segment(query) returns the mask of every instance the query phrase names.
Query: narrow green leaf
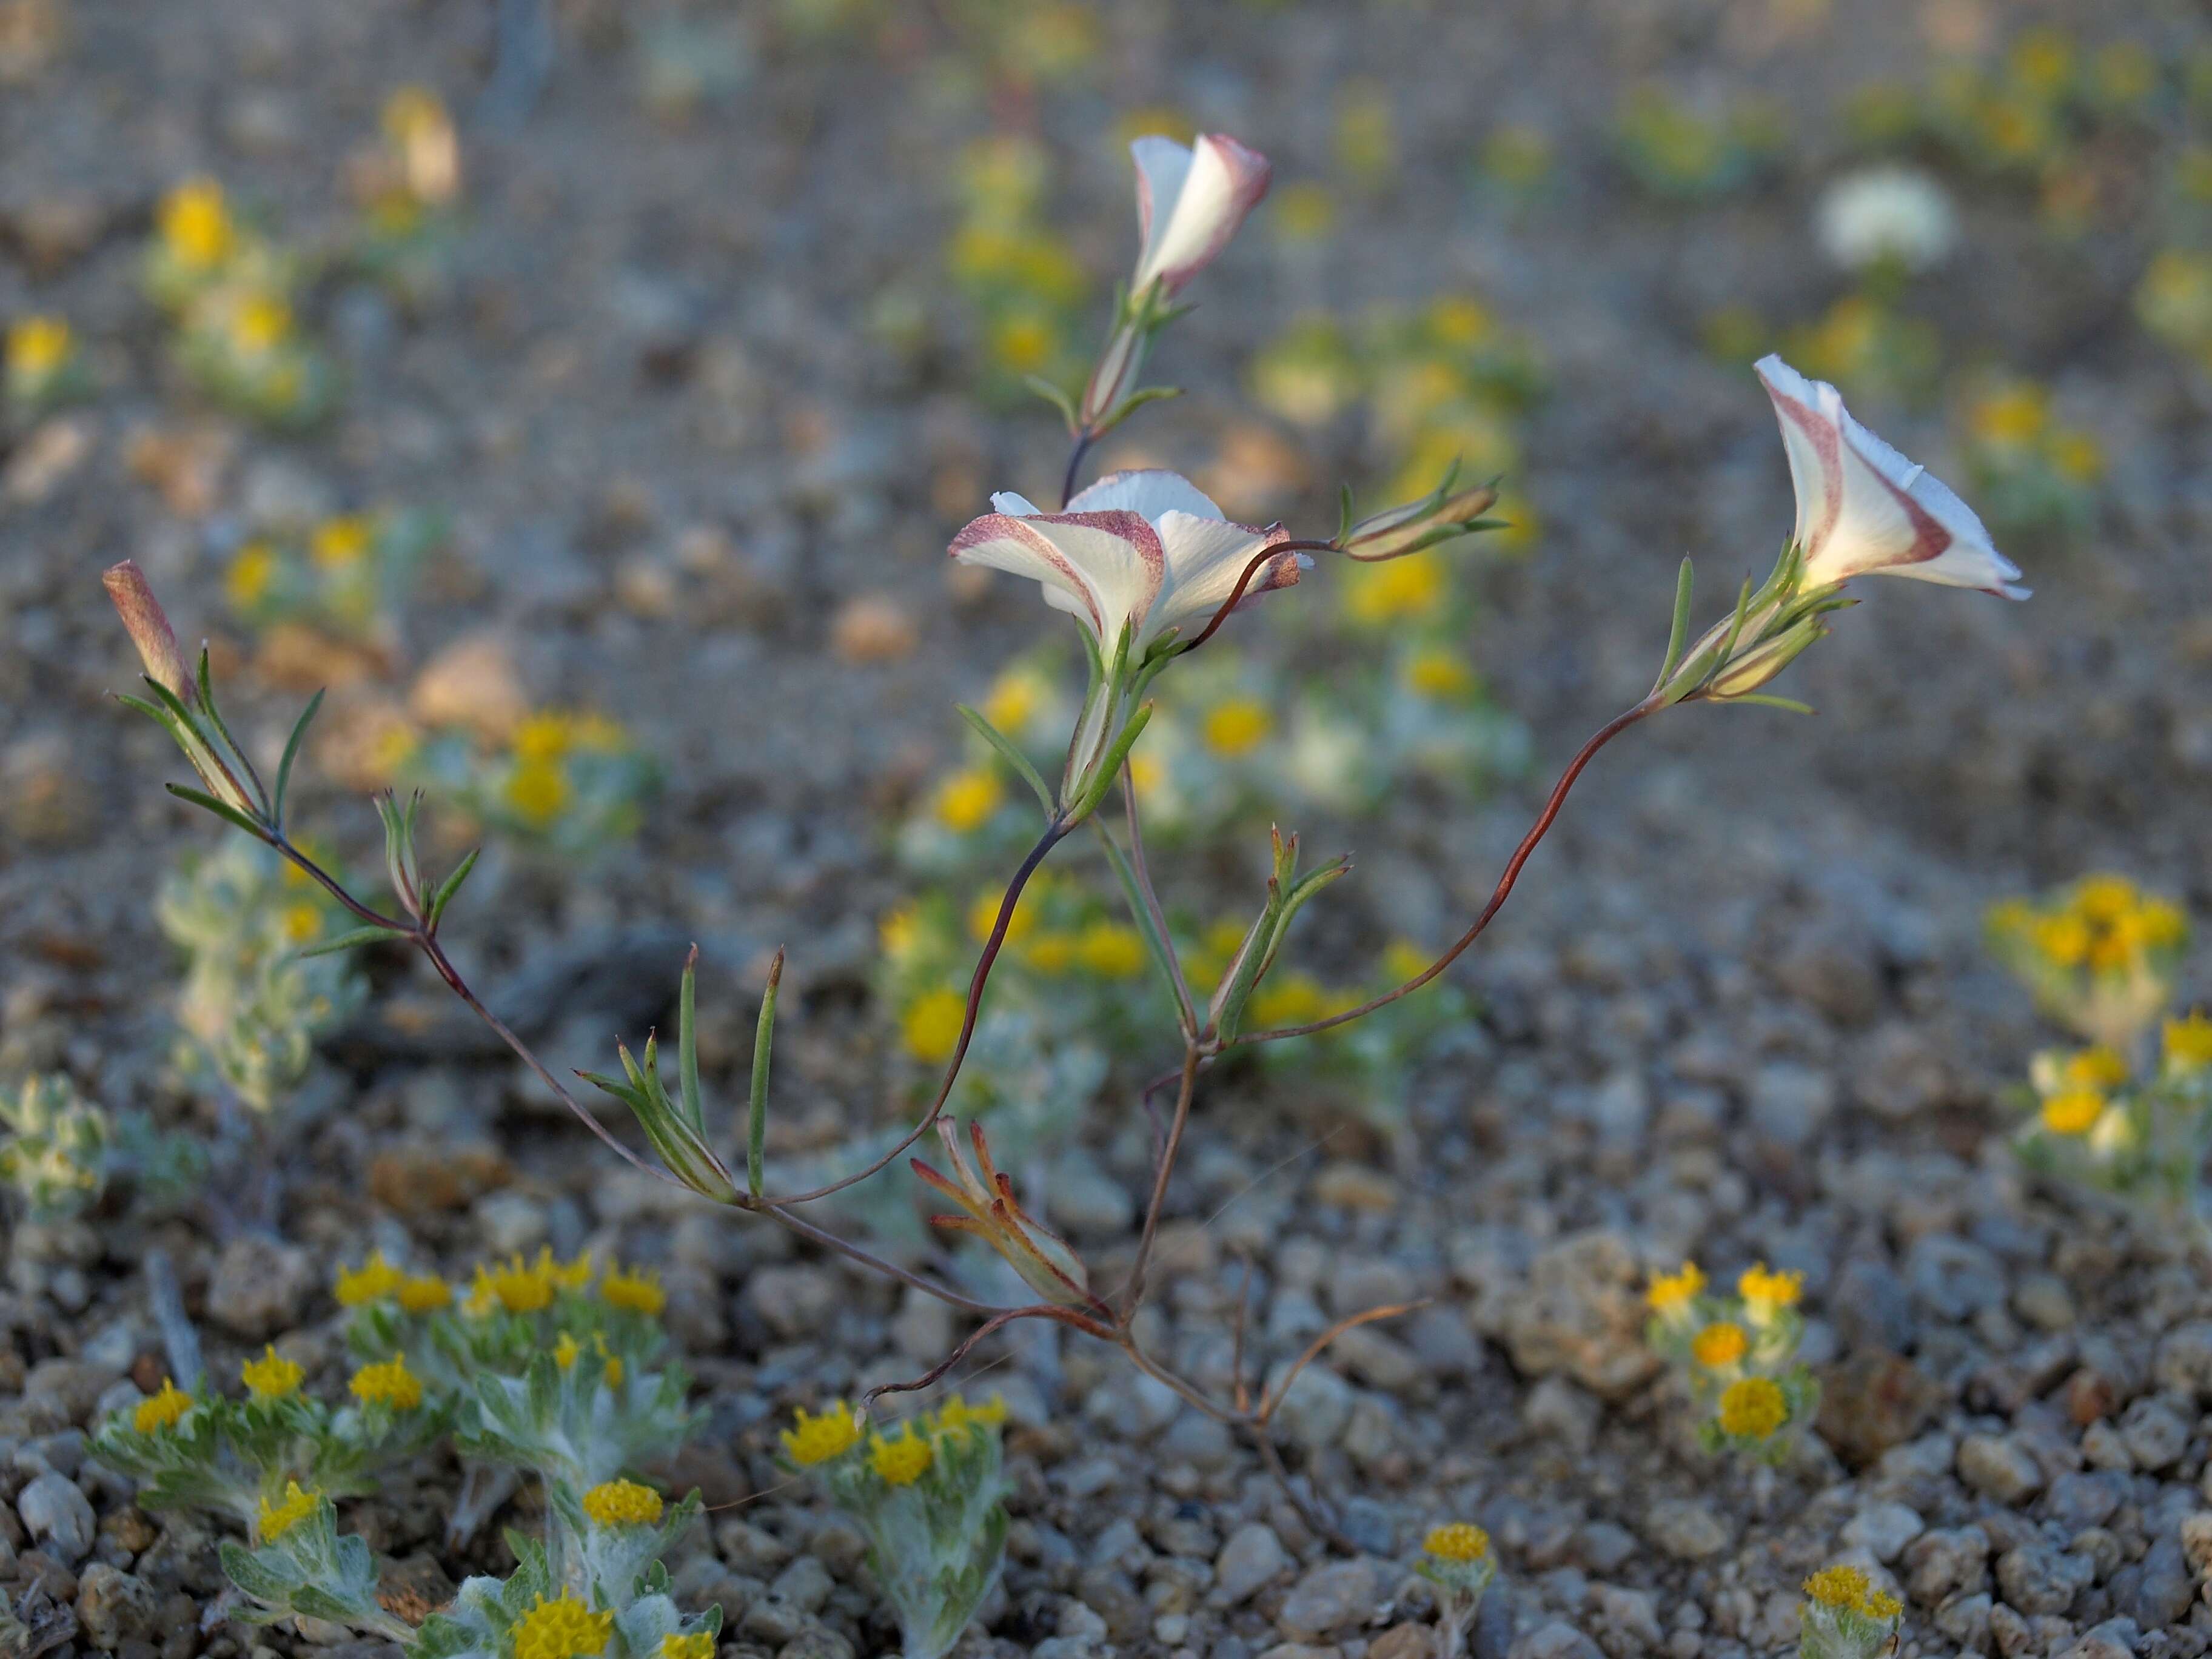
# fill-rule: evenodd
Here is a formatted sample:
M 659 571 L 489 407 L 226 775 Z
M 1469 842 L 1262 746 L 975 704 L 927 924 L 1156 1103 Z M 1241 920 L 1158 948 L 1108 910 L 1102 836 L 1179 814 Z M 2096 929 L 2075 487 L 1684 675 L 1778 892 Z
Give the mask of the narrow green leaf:
M 1680 563 L 1670 633 L 1662 668 L 1655 683 L 1655 690 L 1665 684 L 1679 663 L 1686 641 L 1693 589 L 1692 562 L 1686 555 Z
M 271 811 L 272 823 L 281 830 L 283 821 L 290 775 L 304 737 L 323 703 L 325 692 L 319 688 L 308 702 L 291 731 L 280 762 Z
M 696 1044 L 696 971 L 698 952 L 696 943 L 690 948 L 680 982 L 678 1019 L 680 1098 L 684 1115 L 694 1131 L 703 1134 L 702 1103 Z
M 302 949 L 294 954 L 300 958 L 316 957 L 384 940 L 404 940 L 406 934 L 394 930 L 374 926 L 367 926 L 351 930 L 343 934 Z
M 471 872 L 482 851 L 480 847 L 468 852 L 433 894 L 427 910 L 426 925 L 434 933 L 445 909 Z
M 1170 942 L 1161 936 L 1149 907 L 1144 901 L 1127 860 L 1103 821 L 1094 817 L 1091 823 L 1120 882 L 1131 917 L 1143 938 L 1154 964 L 1180 1007 L 1181 999 L 1187 992 Z
M 1764 705 L 1801 714 L 1812 715 L 1818 712 L 1814 707 L 1801 702 L 1769 694 L 1753 692 L 1741 694 L 1722 700 L 1731 703 Z
M 1148 702 L 1139 706 L 1121 731 L 1100 766 L 1096 782 L 1070 822 L 1075 823 L 1095 811 L 1107 792 L 1119 776 L 1126 757 L 1151 719 L 1155 705 Z
M 965 704 L 954 705 L 963 718 L 1035 792 L 1048 818 L 1054 814 L 1058 806 L 1048 787 L 1024 755 L 979 711 Z
M 198 659 L 198 678 L 201 704 L 233 757 L 241 764 L 251 783 L 257 802 L 264 816 L 268 817 L 271 811 L 270 800 L 250 758 L 238 743 L 221 714 L 213 694 L 208 649 L 204 645 Z
M 750 1194 L 757 1199 L 763 1192 L 766 1112 L 773 1031 L 785 952 L 781 945 L 771 964 L 757 1022 L 750 1085 L 747 1152 L 747 1180 Z
M 1354 496 L 1352 488 L 1347 482 L 1340 482 L 1340 526 L 1333 540 L 1333 545 L 1341 547 L 1350 532 L 1353 520 Z
M 172 794 L 207 810 L 258 839 L 266 842 L 269 836 L 264 828 L 243 812 L 201 791 L 172 782 L 163 786 Z
M 1030 374 L 1024 377 L 1024 384 L 1030 391 L 1053 404 L 1061 414 L 1071 433 L 1077 431 L 1079 426 L 1079 417 L 1073 399 L 1066 391 L 1038 375 Z

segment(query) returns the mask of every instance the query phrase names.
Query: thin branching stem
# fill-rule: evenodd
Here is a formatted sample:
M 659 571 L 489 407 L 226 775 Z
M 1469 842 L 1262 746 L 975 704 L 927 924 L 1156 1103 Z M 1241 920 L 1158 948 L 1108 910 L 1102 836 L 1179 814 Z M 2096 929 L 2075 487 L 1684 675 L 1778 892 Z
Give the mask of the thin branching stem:
M 1219 1044 L 1222 1049 L 1306 1036 L 1357 1020 L 1415 991 L 1439 975 L 1475 941 L 1510 896 L 1524 864 L 1550 829 L 1576 781 L 1601 749 L 1620 733 L 1667 705 L 1648 698 L 1611 720 L 1584 743 L 1562 774 L 1539 816 L 1510 857 L 1487 902 L 1471 925 L 1434 963 L 1396 988 L 1342 1012 L 1299 1025 L 1241 1035 Z
M 1130 846 L 1129 861 L 1135 884 L 1143 899 L 1155 932 L 1164 950 L 1182 1030 L 1187 1041 L 1197 1030 L 1198 1021 L 1191 994 L 1179 957 L 1175 950 L 1164 913 L 1149 874 L 1133 768 L 1126 757 L 1121 769 L 1121 784 Z
M 1171 1178 L 1193 1103 L 1202 1053 L 1195 1044 L 1188 1042 L 1180 1075 L 1177 1097 L 1164 1146 L 1160 1151 L 1139 1240 L 1125 1291 L 1121 1316 L 1125 1325 L 1142 1303 L 1147 1267 L 1156 1240 Z
M 1093 433 L 1085 431 L 1077 434 L 1064 472 L 1060 497 L 1060 510 L 1065 512 L 1073 495 L 1082 465 L 1095 440 Z
M 796 1194 L 772 1195 L 763 1201 L 770 1208 L 813 1202 L 860 1182 L 885 1168 L 919 1140 L 938 1121 L 957 1081 L 973 1037 L 983 994 L 994 965 L 1003 947 L 1017 905 L 1029 880 L 1052 850 L 1074 827 L 1062 817 L 1054 817 L 1024 860 L 1006 887 L 991 932 L 979 956 L 968 988 L 961 1030 L 940 1085 L 927 1112 L 901 1139 L 863 1169 L 817 1188 Z

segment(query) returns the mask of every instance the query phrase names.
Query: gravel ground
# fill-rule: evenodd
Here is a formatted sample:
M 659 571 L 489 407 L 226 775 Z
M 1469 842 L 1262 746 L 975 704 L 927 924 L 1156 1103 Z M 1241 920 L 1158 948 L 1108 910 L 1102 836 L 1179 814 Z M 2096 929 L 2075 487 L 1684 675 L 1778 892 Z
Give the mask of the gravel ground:
M 305 234 L 338 211 L 332 180 L 392 85 L 424 80 L 459 106 L 484 83 L 489 9 L 76 0 L 59 59 L 0 97 L 0 316 L 32 301 L 66 310 L 100 347 L 100 398 L 64 477 L 0 503 L 0 1073 L 63 1066 L 110 1103 L 167 1103 L 160 1077 L 171 984 L 149 904 L 155 863 L 207 836 L 155 787 L 174 774 L 103 695 L 130 671 L 94 577 L 136 556 L 193 630 L 210 626 L 226 518 L 280 498 L 446 503 L 458 554 L 407 619 L 410 659 L 478 629 L 502 637 L 538 695 L 603 704 L 666 760 L 671 784 L 637 848 L 562 889 L 512 872 L 498 902 L 456 920 L 495 999 L 546 958 L 614 944 L 615 969 L 523 1012 L 593 1064 L 658 1012 L 683 939 L 707 942 L 710 1066 L 730 1076 L 751 1012 L 732 988 L 789 940 L 783 1087 L 808 1139 L 873 1120 L 892 1062 L 860 993 L 875 920 L 904 878 L 884 853 L 885 812 L 955 750 L 948 705 L 1034 635 L 1033 598 L 949 584 L 942 549 L 991 488 L 1044 493 L 1060 457 L 1036 416 L 998 416 L 963 396 L 957 362 L 915 373 L 870 345 L 854 319 L 916 261 L 934 261 L 953 147 L 994 117 L 1064 149 L 1078 252 L 1106 273 L 1126 255 L 1126 181 L 1094 140 L 1121 110 L 1171 102 L 1277 161 L 1279 179 L 1325 166 L 1332 99 L 1360 78 L 1387 85 L 1404 158 L 1394 185 L 1354 207 L 1318 278 L 1247 234 L 1165 352 L 1191 395 L 1146 413 L 1144 453 L 1211 454 L 1224 422 L 1247 419 L 1237 369 L 1316 297 L 1345 308 L 1471 282 L 1542 344 L 1554 393 L 1533 418 L 1527 483 L 1545 533 L 1534 557 L 1492 578 L 1479 656 L 1539 763 L 1519 787 L 1449 823 L 1407 811 L 1355 826 L 1365 874 L 1340 889 L 1357 915 L 1468 911 L 1534 804 L 1529 792 L 1615 709 L 1642 694 L 1676 560 L 1696 555 L 1710 593 L 1760 565 L 1787 530 L 1788 481 L 1755 383 L 1696 344 L 1715 302 L 1826 293 L 1805 204 L 1833 161 L 1833 108 L 1871 74 L 1911 75 L 1958 18 L 2016 9 L 2088 27 L 2096 7 L 1518 1 L 1477 8 L 1112 7 L 1097 67 L 1078 91 L 1009 106 L 940 108 L 920 70 L 949 48 L 924 18 L 875 46 L 802 47 L 702 9 L 754 41 L 743 90 L 684 124 L 641 111 L 641 22 L 606 3 L 562 7 L 551 80 L 526 114 L 468 130 L 470 229 L 453 292 L 421 315 L 335 295 L 326 319 L 352 386 L 335 429 L 276 442 L 194 411 L 136 294 L 137 252 L 155 200 L 206 167 Z M 1480 1659 L 1771 1651 L 1792 1642 L 1805 1574 L 1838 1558 L 1885 1574 L 1907 1601 L 1904 1655 L 2197 1656 L 2212 1644 L 2212 1306 L 2200 1260 L 2106 1206 L 2035 1188 L 2004 1145 L 1999 1091 L 2048 1038 L 1986 960 L 1978 918 L 1992 897 L 2106 865 L 2203 904 L 2211 608 L 2203 387 L 2119 319 L 2136 270 L 2094 247 L 2051 253 L 2022 216 L 1983 205 L 1930 306 L 1948 329 L 2076 390 L 2116 459 L 2096 534 L 2074 547 L 2022 548 L 2033 604 L 1885 591 L 1794 672 L 1821 712 L 1681 710 L 1610 750 L 1461 971 L 1480 1025 L 1423 1072 L 1412 1110 L 1413 1155 L 1232 1080 L 1200 1109 L 1201 1150 L 1177 1184 L 1148 1340 L 1219 1378 L 1237 1254 L 1256 1261 L 1254 1343 L 1270 1364 L 1338 1315 L 1422 1296 L 1423 1310 L 1360 1332 L 1308 1374 L 1284 1421 L 1291 1455 L 1360 1550 L 1333 1551 L 1249 1449 L 1133 1376 L 1109 1352 L 1017 1343 L 993 1369 L 1017 1495 L 1005 1586 L 963 1651 L 1405 1657 L 1426 1650 L 1425 1590 L 1402 1564 L 1432 1521 L 1483 1522 L 1504 1569 L 1472 1637 Z M 330 1269 L 374 1242 L 459 1263 L 488 1249 L 613 1249 L 662 1267 L 709 1425 L 672 1474 L 722 1507 L 672 1565 L 682 1592 L 720 1601 L 726 1651 L 830 1656 L 884 1650 L 858 1542 L 770 1461 L 775 1420 L 802 1404 L 928 1364 L 957 1330 L 906 1300 L 591 1154 L 516 1068 L 429 1006 L 435 987 L 380 967 L 380 1009 L 333 1050 L 334 1108 L 278 1146 L 265 1228 L 15 1227 L 0 1296 L 0 1586 L 63 1640 L 161 1659 L 306 1645 L 201 1613 L 222 1585 L 211 1540 L 83 1461 L 82 1428 L 101 1401 L 159 1382 L 160 1338 L 142 1269 L 158 1247 L 209 1345 L 211 1370 L 289 1331 L 295 1356 L 334 1387 L 342 1373 Z M 1819 1435 L 1778 1471 L 1717 1464 L 1640 1341 L 1648 1272 L 1692 1256 L 1806 1273 Z M 1698 211 L 1659 210 L 1630 192 L 1605 156 L 1604 123 L 1624 87 L 1756 88 L 1791 112 L 1790 161 L 1765 190 Z M 1561 198 L 1533 217 L 1483 208 L 1465 188 L 1468 155 L 1498 116 L 1556 135 Z M 427 1592 L 498 1551 L 430 1560 L 453 1474 L 349 1519 Z M 147 434 L 197 441 L 214 458 L 198 512 L 146 480 Z M 855 601 L 891 607 L 919 642 L 895 660 L 856 663 L 833 647 Z M 1133 1189 L 1142 1133 L 1102 1109 L 1097 1166 Z M 357 836 L 367 814 L 326 785 L 302 809 Z M 240 686 L 256 733 L 286 718 L 288 694 Z M 1892 434 L 1943 470 L 1932 423 Z M 1127 1235 L 1083 1238 L 1106 1279 Z

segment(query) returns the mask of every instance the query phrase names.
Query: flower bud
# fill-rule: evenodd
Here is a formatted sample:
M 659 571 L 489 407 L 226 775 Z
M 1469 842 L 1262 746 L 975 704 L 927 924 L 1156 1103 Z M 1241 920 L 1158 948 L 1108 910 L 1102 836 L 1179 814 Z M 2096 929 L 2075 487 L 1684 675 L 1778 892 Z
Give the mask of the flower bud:
M 1494 484 L 1455 488 L 1455 467 L 1434 492 L 1413 502 L 1386 509 L 1357 522 L 1340 533 L 1337 544 L 1347 556 L 1363 562 L 1378 562 L 1400 557 L 1485 527 L 1481 517 L 1498 499 Z
M 198 701 L 191 675 L 167 616 L 139 567 L 128 558 L 107 569 L 101 579 L 104 586 L 141 657 L 147 675 L 167 689 L 189 708 Z
M 1705 690 L 1704 696 L 1718 702 L 1754 692 L 1780 674 L 1798 655 L 1831 631 L 1815 617 L 1808 617 L 1747 649 L 1739 650 L 1715 674 Z

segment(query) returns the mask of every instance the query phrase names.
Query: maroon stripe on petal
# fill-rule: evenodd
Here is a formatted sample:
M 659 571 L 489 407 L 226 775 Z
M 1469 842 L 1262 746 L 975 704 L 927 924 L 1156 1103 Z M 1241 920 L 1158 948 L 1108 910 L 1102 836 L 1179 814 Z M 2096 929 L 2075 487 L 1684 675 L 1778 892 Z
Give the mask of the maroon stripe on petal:
M 1049 540 L 1033 527 L 1036 521 L 1012 514 L 994 514 L 979 516 L 963 527 L 948 547 L 948 556 L 957 559 L 975 548 L 1000 539 L 1020 541 L 1066 577 L 1081 599 L 1095 636 L 1103 636 L 1103 623 L 1095 587 Z
M 1821 515 L 1817 526 L 1808 527 L 1804 554 L 1808 559 L 1833 530 L 1839 518 L 1844 497 L 1839 425 L 1763 380 L 1778 414 L 1800 428 L 1812 441 L 1823 469 Z

